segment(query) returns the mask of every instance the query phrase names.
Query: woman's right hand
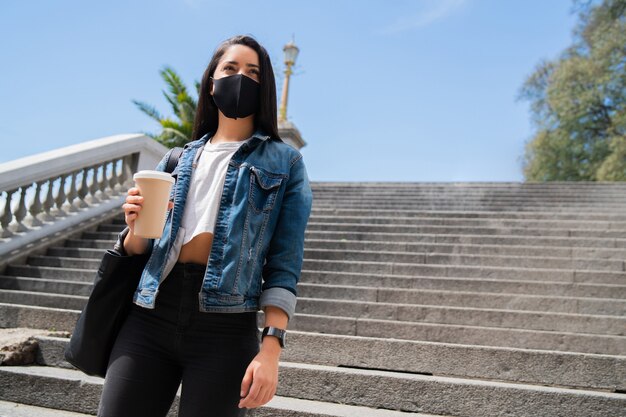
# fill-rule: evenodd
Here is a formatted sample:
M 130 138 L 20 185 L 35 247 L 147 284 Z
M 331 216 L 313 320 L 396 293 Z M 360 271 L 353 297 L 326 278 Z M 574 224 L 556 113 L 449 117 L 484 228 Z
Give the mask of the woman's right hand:
M 136 220 L 138 216 L 139 211 L 142 209 L 143 199 L 138 188 L 133 187 L 128 190 L 126 199 L 126 203 L 123 204 L 122 207 L 125 213 L 125 221 L 131 231 L 134 235 L 134 225 Z M 172 201 L 169 201 L 168 206 L 168 210 L 172 209 L 174 205 Z
M 141 210 L 143 202 L 143 198 L 140 193 L 140 189 L 133 187 L 128 190 L 126 199 L 126 203 L 122 205 L 125 215 L 125 221 L 129 228 L 132 235 L 134 235 L 134 224 L 140 210 Z
M 148 239 L 135 236 L 134 231 L 135 222 L 142 208 L 143 199 L 138 188 L 134 187 L 129 189 L 127 193 L 126 202 L 122 205 L 125 215 L 125 221 L 128 226 L 130 231 L 123 243 L 125 251 L 130 255 L 140 254 L 145 252 L 148 243 Z M 174 204 L 171 200 L 168 204 L 168 210 L 173 208 Z

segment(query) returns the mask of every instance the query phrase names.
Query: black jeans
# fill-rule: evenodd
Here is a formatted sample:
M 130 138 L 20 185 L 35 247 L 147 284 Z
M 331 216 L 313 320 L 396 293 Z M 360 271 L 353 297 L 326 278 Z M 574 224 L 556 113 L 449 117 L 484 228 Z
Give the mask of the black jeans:
M 98 417 L 166 417 L 182 380 L 182 386 L 178 417 L 218 417 L 245 416 L 245 409 L 238 409 L 241 383 L 247 367 L 259 350 L 258 331 L 255 313 L 207 313 L 199 311 L 199 295 L 206 265 L 177 263 L 172 271 L 160 285 L 154 309 L 147 309 L 133 304 L 131 311 L 118 336 L 111 354 L 98 411 Z

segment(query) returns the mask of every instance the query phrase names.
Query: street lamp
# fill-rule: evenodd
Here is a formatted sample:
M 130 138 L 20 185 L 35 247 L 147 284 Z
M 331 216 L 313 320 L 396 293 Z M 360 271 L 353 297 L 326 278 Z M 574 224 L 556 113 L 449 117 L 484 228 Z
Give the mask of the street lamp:
M 284 46 L 283 50 L 285 55 L 285 76 L 281 98 L 281 102 L 279 114 L 279 122 L 283 122 L 287 120 L 286 114 L 287 108 L 288 94 L 289 80 L 292 73 L 291 67 L 294 65 L 299 52 L 299 48 L 295 44 L 293 40 Z

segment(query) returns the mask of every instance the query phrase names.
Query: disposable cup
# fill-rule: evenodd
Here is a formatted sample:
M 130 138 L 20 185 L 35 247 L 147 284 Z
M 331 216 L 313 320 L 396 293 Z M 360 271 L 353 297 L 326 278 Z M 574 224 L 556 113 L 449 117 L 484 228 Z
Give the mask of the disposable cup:
M 138 212 L 134 227 L 134 235 L 146 238 L 161 238 L 167 214 L 168 205 L 171 188 L 174 182 L 174 178 L 168 173 L 150 170 L 143 170 L 134 174 L 133 178 L 138 189 L 143 199 L 142 209 Z

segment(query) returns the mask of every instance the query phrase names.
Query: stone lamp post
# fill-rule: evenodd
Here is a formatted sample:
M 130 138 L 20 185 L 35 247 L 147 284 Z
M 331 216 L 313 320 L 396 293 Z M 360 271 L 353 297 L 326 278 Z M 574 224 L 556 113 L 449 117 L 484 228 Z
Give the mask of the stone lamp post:
M 283 48 L 285 60 L 284 59 L 285 67 L 285 77 L 282 92 L 278 118 L 278 122 L 279 134 L 284 141 L 297 149 L 304 147 L 306 143 L 302 138 L 300 133 L 296 126 L 291 122 L 287 120 L 287 107 L 290 77 L 293 72 L 291 68 L 294 65 L 299 52 L 299 49 L 292 40 L 287 44 Z

